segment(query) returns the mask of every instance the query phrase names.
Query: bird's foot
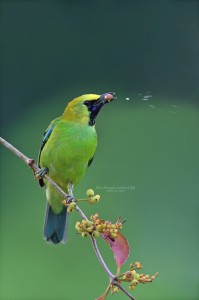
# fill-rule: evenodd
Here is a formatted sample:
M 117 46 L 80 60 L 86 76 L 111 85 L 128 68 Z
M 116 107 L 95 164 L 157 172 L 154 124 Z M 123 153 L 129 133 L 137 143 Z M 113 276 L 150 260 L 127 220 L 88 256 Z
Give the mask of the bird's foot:
M 41 168 L 37 173 L 36 171 L 36 178 L 41 179 L 48 173 L 49 169 L 47 167 L 43 167 L 45 168 Z
M 76 200 L 73 195 L 68 195 L 67 199 L 67 203 L 76 202 Z
M 73 185 L 70 181 L 67 186 L 68 191 L 67 198 L 62 201 L 63 205 L 67 206 L 71 203 L 73 202 L 77 202 L 77 201 L 73 195 Z
M 68 195 L 67 198 L 62 201 L 62 202 L 64 206 L 68 206 L 69 204 L 73 202 L 77 202 L 77 200 L 73 197 L 75 196 Z
M 73 185 L 70 181 L 67 186 L 68 190 L 68 192 L 67 203 L 76 202 L 76 200 L 74 196 L 73 195 Z

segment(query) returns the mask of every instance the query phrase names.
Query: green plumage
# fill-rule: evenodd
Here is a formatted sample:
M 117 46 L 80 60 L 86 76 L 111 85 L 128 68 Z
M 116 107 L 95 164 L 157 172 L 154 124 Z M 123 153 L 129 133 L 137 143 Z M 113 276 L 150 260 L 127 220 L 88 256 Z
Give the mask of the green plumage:
M 95 127 L 87 125 L 77 124 L 70 121 L 64 120 L 61 117 L 52 122 L 50 126 L 55 125 L 49 138 L 42 150 L 40 157 L 40 168 L 47 167 L 49 170 L 48 176 L 53 180 L 67 193 L 67 186 L 69 182 L 75 185 L 82 179 L 86 172 L 89 160 L 92 158 L 95 152 L 97 144 L 97 137 Z M 54 213 L 58 214 L 62 211 L 63 207 L 62 201 L 63 199 L 59 193 L 47 182 L 44 179 L 47 191 L 47 200 L 51 206 Z

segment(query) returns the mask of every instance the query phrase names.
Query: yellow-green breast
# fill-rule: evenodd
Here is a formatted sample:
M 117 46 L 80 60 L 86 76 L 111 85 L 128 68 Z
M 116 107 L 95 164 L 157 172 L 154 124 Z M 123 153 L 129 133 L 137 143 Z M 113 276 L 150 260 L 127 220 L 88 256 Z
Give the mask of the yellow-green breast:
M 47 167 L 49 171 L 48 175 L 67 193 L 67 184 L 70 182 L 75 185 L 82 179 L 86 172 L 89 160 L 92 159 L 96 149 L 97 143 L 97 136 L 95 126 L 67 121 L 68 120 L 59 119 L 56 123 L 49 138 L 41 152 L 40 161 L 40 167 Z M 47 190 L 47 199 L 51 205 L 55 213 L 59 213 L 63 209 L 61 196 L 44 180 Z

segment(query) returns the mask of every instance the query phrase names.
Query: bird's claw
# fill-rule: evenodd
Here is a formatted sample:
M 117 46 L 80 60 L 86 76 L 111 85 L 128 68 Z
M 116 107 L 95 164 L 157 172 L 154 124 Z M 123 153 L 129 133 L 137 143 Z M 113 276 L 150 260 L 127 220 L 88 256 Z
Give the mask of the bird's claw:
M 48 173 L 49 169 L 47 167 L 43 167 L 45 168 L 42 168 L 38 171 L 36 173 L 36 178 L 41 179 Z
M 76 198 L 75 200 L 74 196 L 70 195 L 68 195 L 67 199 L 67 203 L 76 202 Z
M 64 206 L 68 206 L 69 204 L 73 202 L 77 202 L 77 200 L 73 197 L 75 196 L 69 195 L 68 194 L 66 199 L 63 199 L 62 203 Z

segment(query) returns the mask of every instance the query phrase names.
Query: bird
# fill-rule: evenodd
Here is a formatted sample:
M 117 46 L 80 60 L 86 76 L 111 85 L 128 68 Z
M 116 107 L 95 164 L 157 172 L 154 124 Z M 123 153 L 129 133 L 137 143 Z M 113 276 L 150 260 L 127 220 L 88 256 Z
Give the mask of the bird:
M 95 127 L 95 121 L 98 114 L 102 107 L 116 98 L 114 92 L 109 92 L 101 95 L 95 94 L 87 94 L 79 96 L 68 103 L 62 115 L 51 122 L 44 134 L 38 157 L 38 166 L 40 169 L 37 174 L 40 186 L 45 187 L 47 200 L 46 205 L 45 219 L 43 231 L 43 236 L 46 241 L 53 244 L 65 243 L 67 239 L 68 219 L 67 209 L 63 203 L 63 198 L 55 188 L 44 178 L 46 174 L 67 194 L 74 199 L 73 194 L 73 189 L 81 180 L 84 176 L 88 168 L 91 164 L 97 147 L 97 135 Z

